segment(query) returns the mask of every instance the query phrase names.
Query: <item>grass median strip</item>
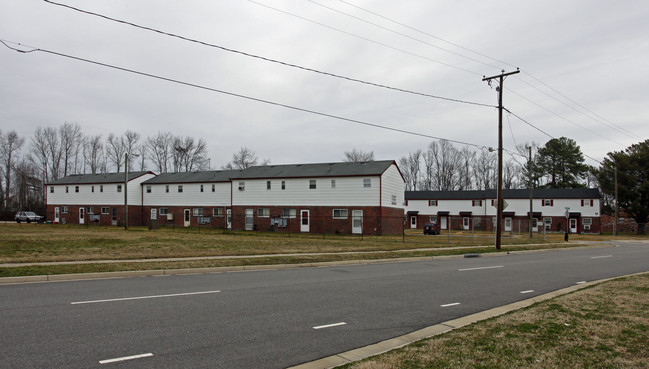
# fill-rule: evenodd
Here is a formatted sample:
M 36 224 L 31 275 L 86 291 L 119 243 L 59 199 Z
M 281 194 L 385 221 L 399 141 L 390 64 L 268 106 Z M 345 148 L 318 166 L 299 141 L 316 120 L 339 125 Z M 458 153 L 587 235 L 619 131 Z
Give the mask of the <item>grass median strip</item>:
M 565 295 L 507 314 L 471 325 L 431 338 L 423 340 L 393 351 L 341 367 L 349 369 L 446 368 L 648 368 L 649 362 L 649 273 L 606 282 Z

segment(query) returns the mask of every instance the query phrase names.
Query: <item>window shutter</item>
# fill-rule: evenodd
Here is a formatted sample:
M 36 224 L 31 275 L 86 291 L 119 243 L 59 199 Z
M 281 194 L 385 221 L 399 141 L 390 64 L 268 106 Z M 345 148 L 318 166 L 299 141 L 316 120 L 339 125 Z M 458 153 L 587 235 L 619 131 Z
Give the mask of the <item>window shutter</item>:
M 590 201 L 590 206 L 592 207 L 594 205 L 594 201 L 592 198 Z
M 543 198 L 542 202 L 542 206 L 545 206 L 545 201 Z
M 550 202 L 551 205 L 549 206 L 553 206 L 553 198 Z
M 582 208 L 584 205 L 584 201 L 582 198 L 581 203 Z

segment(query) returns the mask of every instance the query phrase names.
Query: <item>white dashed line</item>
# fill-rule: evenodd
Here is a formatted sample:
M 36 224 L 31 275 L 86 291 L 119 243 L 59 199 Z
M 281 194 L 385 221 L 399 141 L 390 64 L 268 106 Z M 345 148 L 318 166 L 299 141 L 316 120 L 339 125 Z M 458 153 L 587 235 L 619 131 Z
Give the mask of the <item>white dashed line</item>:
M 96 300 L 75 302 L 71 302 L 72 305 L 81 304 L 101 303 L 105 302 L 126 301 L 131 300 L 148 299 L 169 297 L 186 296 L 192 295 L 207 294 L 218 293 L 221 291 L 209 291 L 195 292 L 174 294 L 160 295 L 145 296 L 135 297 L 122 298 L 110 299 Z
M 102 364 L 106 364 L 110 363 L 126 361 L 131 360 L 148 357 L 152 357 L 154 355 L 151 353 L 145 353 L 147 354 L 142 354 L 136 355 L 117 358 L 112 359 L 100 360 L 99 363 Z
M 613 255 L 605 255 L 601 256 L 597 256 L 591 257 L 591 259 L 595 259 L 608 258 L 613 257 Z
M 458 302 L 454 303 L 450 303 L 450 304 L 439 305 L 442 307 L 447 307 L 459 305 L 461 304 Z
M 318 326 L 313 327 L 313 329 L 317 329 L 315 330 L 321 329 L 334 327 L 339 326 L 346 325 L 346 323 L 344 322 L 338 322 L 340 323 L 335 323 L 326 325 Z
M 496 266 L 480 267 L 472 268 L 458 269 L 458 271 L 466 271 L 479 270 L 488 269 L 503 268 L 504 266 L 500 265 L 502 266 Z
M 578 281 L 580 282 L 576 282 L 576 284 L 584 284 L 588 282 L 585 281 Z
M 519 292 L 522 294 L 526 294 L 536 292 L 533 290 L 527 290 Z

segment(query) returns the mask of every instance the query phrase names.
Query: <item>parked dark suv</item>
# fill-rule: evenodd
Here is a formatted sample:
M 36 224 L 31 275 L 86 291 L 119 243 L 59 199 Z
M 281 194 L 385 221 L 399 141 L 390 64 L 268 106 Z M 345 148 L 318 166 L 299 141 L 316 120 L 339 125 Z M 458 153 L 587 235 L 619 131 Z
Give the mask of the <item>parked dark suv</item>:
M 440 229 L 437 223 L 426 223 L 424 226 L 424 234 L 427 235 L 439 235 L 440 233 Z
M 20 211 L 15 214 L 15 221 L 18 223 L 25 222 L 30 223 L 32 222 L 43 223 L 43 217 L 38 215 L 33 212 L 27 211 Z

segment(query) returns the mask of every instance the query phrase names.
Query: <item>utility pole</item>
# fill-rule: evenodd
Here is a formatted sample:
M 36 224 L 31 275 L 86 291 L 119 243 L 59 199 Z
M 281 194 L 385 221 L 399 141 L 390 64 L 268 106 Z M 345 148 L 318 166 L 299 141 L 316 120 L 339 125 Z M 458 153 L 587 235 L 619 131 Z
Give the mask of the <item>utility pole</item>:
M 533 192 L 532 169 L 532 149 L 531 144 L 528 148 L 529 155 L 528 164 L 529 186 L 529 202 L 530 206 L 529 215 L 529 238 L 532 239 L 533 237 L 532 225 L 533 217 Z M 538 228 L 538 222 L 537 225 Z
M 503 150 L 502 125 L 503 103 L 502 105 L 503 89 L 504 77 L 519 73 L 519 68 L 515 71 L 506 73 L 503 69 L 501 73 L 502 74 L 489 77 L 483 77 L 483 81 L 488 81 L 489 85 L 492 79 L 499 78 L 499 86 L 497 87 L 498 95 L 498 116 L 499 120 L 498 125 L 498 178 L 497 201 L 496 245 L 495 246 L 497 250 L 501 250 L 502 229 L 501 229 L 503 205 L 502 190 Z
M 615 218 L 613 228 L 613 235 L 617 237 L 617 226 L 619 217 L 618 196 L 618 188 L 617 171 L 617 167 L 614 167 L 614 171 L 615 189 Z

